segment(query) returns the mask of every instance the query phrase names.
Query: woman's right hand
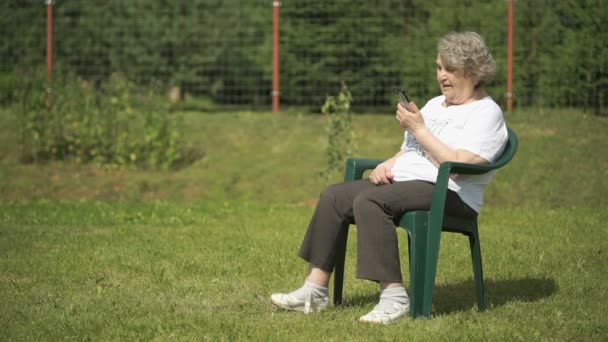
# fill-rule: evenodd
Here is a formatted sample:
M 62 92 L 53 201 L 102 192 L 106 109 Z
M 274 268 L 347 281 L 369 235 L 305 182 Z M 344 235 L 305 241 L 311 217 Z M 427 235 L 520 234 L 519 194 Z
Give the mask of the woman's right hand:
M 392 165 L 390 165 L 385 161 L 377 166 L 371 173 L 369 177 L 370 181 L 376 185 L 389 184 L 392 180 L 394 176 L 391 171 Z

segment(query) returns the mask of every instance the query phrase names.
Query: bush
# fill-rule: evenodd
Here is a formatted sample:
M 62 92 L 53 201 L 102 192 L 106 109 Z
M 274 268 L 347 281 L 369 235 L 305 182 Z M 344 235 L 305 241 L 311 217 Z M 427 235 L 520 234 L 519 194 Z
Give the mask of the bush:
M 347 86 L 343 82 L 341 90 L 336 96 L 328 96 L 322 108 L 322 113 L 329 116 L 327 130 L 328 143 L 327 150 L 327 168 L 324 174 L 328 183 L 330 182 L 334 174 L 342 168 L 347 158 L 351 156 L 354 148 L 354 132 L 352 124 L 352 117 L 350 111 L 352 96 Z
M 50 83 L 35 78 L 22 88 L 21 102 L 16 111 L 19 130 L 20 159 L 24 162 L 39 162 L 71 159 L 81 163 L 93 162 L 113 166 L 133 166 L 157 169 L 170 169 L 182 164 L 188 156 L 184 147 L 179 118 L 174 114 L 170 113 L 167 106 L 156 100 L 152 90 L 139 91 L 122 75 L 114 74 L 106 83 L 97 85 L 82 81 L 72 76 Z

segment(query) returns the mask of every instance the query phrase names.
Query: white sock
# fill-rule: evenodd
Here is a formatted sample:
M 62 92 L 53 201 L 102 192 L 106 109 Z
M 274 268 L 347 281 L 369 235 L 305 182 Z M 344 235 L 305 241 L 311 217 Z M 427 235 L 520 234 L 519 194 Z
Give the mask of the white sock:
M 328 288 L 326 287 L 320 286 L 308 281 L 305 281 L 302 287 L 288 294 L 301 300 L 305 300 L 311 293 L 316 297 L 328 297 Z
M 406 291 L 404 287 L 397 287 L 393 288 L 387 288 L 381 291 L 380 296 L 379 302 L 373 310 L 382 311 L 388 313 L 392 313 L 396 311 L 393 304 L 407 305 L 409 302 L 409 298 Z

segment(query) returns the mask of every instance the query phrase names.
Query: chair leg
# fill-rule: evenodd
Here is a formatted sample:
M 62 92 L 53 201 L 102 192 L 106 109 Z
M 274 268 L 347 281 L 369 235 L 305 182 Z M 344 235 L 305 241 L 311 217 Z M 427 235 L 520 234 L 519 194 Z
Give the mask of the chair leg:
M 427 318 L 431 312 L 426 313 L 424 309 L 425 287 L 426 257 L 427 244 L 426 227 L 427 217 L 426 213 L 420 212 L 413 212 L 405 215 L 400 224 L 408 233 L 408 248 L 410 279 L 410 313 L 413 318 Z
M 344 235 L 343 239 L 337 242 L 335 259 L 336 261 L 334 268 L 334 288 L 333 301 L 334 305 L 341 305 L 342 303 L 343 284 L 344 278 L 345 261 L 348 233 L 348 227 Z
M 421 310 L 420 316 L 424 318 L 430 318 L 432 311 L 432 301 L 435 283 L 436 272 L 438 263 L 438 258 L 440 242 L 440 237 L 441 231 L 437 234 L 433 234 L 429 232 L 422 234 L 426 236 L 425 250 L 422 254 L 424 259 L 421 263 L 423 265 L 423 272 L 418 276 L 423 279 L 419 281 L 422 282 L 422 286 L 418 287 L 423 289 L 423 294 L 420 296 L 422 303 L 420 304 Z M 427 230 L 431 230 L 430 226 Z
M 469 240 L 471 251 L 472 261 L 473 267 L 474 279 L 476 290 L 476 295 L 478 307 L 480 311 L 485 311 L 485 296 L 481 253 L 479 236 L 476 228 L 474 233 L 469 236 Z
M 426 240 L 423 234 L 418 235 L 414 228 L 408 231 L 408 242 L 409 246 L 408 251 L 409 259 L 410 281 L 410 313 L 413 319 L 424 315 L 423 312 L 424 284 L 424 272 L 425 268 L 424 263 L 425 258 L 423 256 L 426 250 Z

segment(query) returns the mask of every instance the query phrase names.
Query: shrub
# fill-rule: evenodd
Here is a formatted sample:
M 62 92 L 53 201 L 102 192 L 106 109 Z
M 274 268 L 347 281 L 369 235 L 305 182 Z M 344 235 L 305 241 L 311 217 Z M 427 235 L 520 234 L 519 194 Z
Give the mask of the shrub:
M 50 83 L 34 78 L 22 87 L 21 102 L 16 110 L 19 133 L 20 158 L 24 162 L 39 162 L 71 159 L 81 163 L 92 162 L 113 166 L 133 166 L 157 169 L 170 169 L 182 164 L 187 156 L 184 148 L 179 117 L 169 111 L 167 105 L 157 100 L 152 89 L 138 90 L 122 75 L 114 74 L 106 83 L 96 85 L 70 76 Z
M 352 127 L 352 119 L 350 111 L 350 105 L 352 101 L 352 96 L 346 85 L 343 82 L 341 91 L 335 96 L 328 96 L 322 108 L 322 113 L 329 116 L 327 131 L 328 140 L 327 153 L 327 169 L 324 174 L 329 182 L 334 174 L 343 166 L 346 159 L 351 156 L 354 148 L 354 131 Z

